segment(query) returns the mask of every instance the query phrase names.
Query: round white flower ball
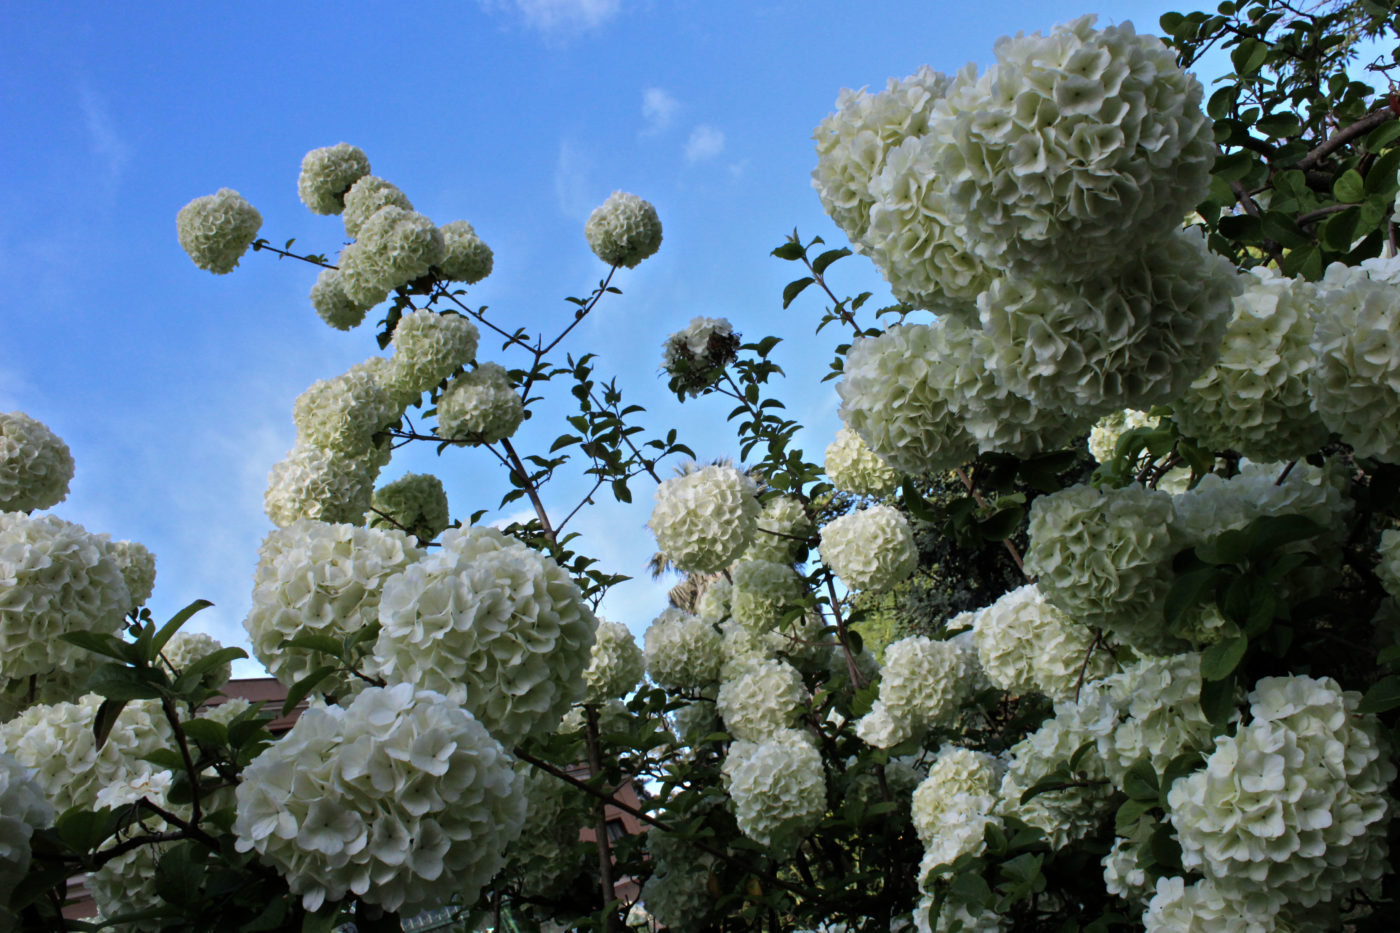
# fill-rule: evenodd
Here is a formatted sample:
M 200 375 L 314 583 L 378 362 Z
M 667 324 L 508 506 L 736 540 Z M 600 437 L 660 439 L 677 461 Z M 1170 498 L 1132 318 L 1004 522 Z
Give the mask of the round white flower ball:
M 0 414 L 0 511 L 29 511 L 48 508 L 66 499 L 74 472 L 74 462 L 68 446 L 43 424 L 19 411 Z
M 803 594 L 802 580 L 790 564 L 770 560 L 746 559 L 734 564 L 731 604 L 730 610 L 735 621 L 750 633 L 757 635 L 771 631 L 778 626 L 787 610 L 799 602 Z
M 30 516 L 20 512 L 0 512 L 0 679 L 18 680 L 68 666 L 88 653 L 59 638 L 64 634 L 76 631 L 115 634 L 132 603 L 120 569 L 113 559 L 106 541 L 52 515 Z
M 424 555 L 402 531 L 302 520 L 269 534 L 260 548 L 249 613 L 244 622 L 255 656 L 288 688 L 319 667 L 341 663 L 314 649 L 285 647 L 282 643 L 297 636 L 324 635 L 340 642 L 379 620 L 379 603 L 386 583 Z M 336 696 L 350 695 L 364 684 L 346 672 L 337 672 L 320 685 L 318 693 Z M 368 654 L 370 645 L 362 641 L 357 656 L 350 658 L 372 671 L 375 662 Z
M 127 608 L 134 609 L 143 606 L 153 593 L 156 576 L 156 558 L 144 545 L 133 541 L 111 541 L 104 535 L 100 535 L 108 554 L 118 567 L 127 589 L 131 605 Z
M 1014 693 L 1039 692 L 1053 699 L 1065 699 L 1073 696 L 1084 679 L 1094 680 L 1107 675 L 1114 667 L 1112 651 L 1094 645 L 1094 633 L 1090 628 L 1074 621 L 1047 602 L 1035 584 L 1028 584 L 1007 593 L 975 615 L 973 636 L 979 662 L 989 681 L 997 688 Z
M 940 143 L 934 172 L 945 180 L 944 208 L 983 261 L 1003 271 L 1073 282 L 1113 266 L 1121 255 L 1141 248 L 1174 228 L 1205 196 L 1216 151 L 1211 122 L 1201 110 L 1202 86 L 1178 65 L 1172 52 L 1157 37 L 1136 35 L 1130 22 L 1095 31 L 1091 15 L 1057 26 L 1049 36 L 1022 34 L 996 44 L 996 64 L 979 78 L 969 68 L 936 106 L 928 131 Z
M 442 234 L 430 219 L 421 214 L 392 205 L 386 205 L 374 213 L 360 228 L 356 242 L 343 251 L 340 259 L 341 287 L 352 301 L 372 306 L 383 300 L 389 292 L 426 274 L 444 256 L 445 246 Z
M 438 264 L 439 271 L 447 280 L 474 284 L 486 278 L 492 271 L 494 258 L 492 249 L 476 234 L 472 225 L 466 221 L 455 221 L 440 227 L 445 245 L 445 254 Z
M 857 736 L 874 747 L 888 748 L 913 738 L 920 738 L 931 727 L 951 724 L 968 692 L 968 684 L 959 646 L 949 641 L 936 641 L 923 636 L 909 636 L 887 645 L 880 681 L 878 698 L 872 710 L 857 723 Z
M 1089 434 L 1088 447 L 1091 454 L 1099 464 L 1108 464 L 1115 456 L 1119 441 L 1127 432 L 1140 428 L 1153 426 L 1157 419 L 1152 418 L 1145 412 L 1133 409 L 1126 409 L 1104 415 L 1094 425 Z
M 1393 284 L 1338 269 L 1329 271 L 1322 284 L 1321 309 L 1311 343 L 1317 360 L 1309 381 L 1313 406 L 1323 423 L 1361 456 L 1378 458 L 1388 463 L 1400 463 L 1400 423 L 1393 416 L 1400 404 L 1400 290 Z
M 1067 762 L 1086 741 L 1095 738 L 1095 734 L 1079 717 L 1072 715 L 1074 704 L 1061 704 L 1068 707 L 1067 715 L 1055 715 L 1009 750 L 1009 761 L 998 792 L 997 813 L 1014 817 L 1044 832 L 1052 850 L 1058 850 L 1098 829 L 1115 792 L 1106 780 L 1103 766 L 1091 754 L 1080 767 L 1090 780 L 1083 786 L 1074 786 L 1039 794 L 1023 803 L 1020 798 L 1026 790 Z
M 223 187 L 215 194 L 193 199 L 177 213 L 177 234 L 180 245 L 199 268 L 218 274 L 230 273 L 256 237 L 262 223 L 261 214 L 234 190 Z
M 403 410 L 371 374 L 359 368 L 328 380 L 317 380 L 295 400 L 292 416 L 298 430 L 298 443 L 316 447 L 331 453 L 354 457 L 366 454 L 374 447 L 374 437 L 403 414 Z
M 1035 500 L 1032 504 L 1028 532 L 1030 541 L 1025 560 L 1027 572 L 1035 575 L 1045 599 L 1076 622 L 1095 628 L 1105 628 L 1132 646 L 1149 653 L 1160 653 L 1172 644 L 1163 616 L 1163 600 L 1172 581 L 1171 560 L 1183 544 L 1173 525 L 1176 519 L 1171 495 L 1135 485 L 1114 489 L 1080 485 Z
M 502 865 L 504 849 L 518 835 L 524 820 L 525 798 L 510 755 L 470 713 L 440 694 L 403 684 L 386 688 L 368 687 L 347 706 L 309 709 L 282 739 L 270 746 L 247 767 L 237 791 L 236 848 L 243 852 L 256 851 L 260 859 L 278 869 L 309 911 L 353 893 L 365 902 L 408 915 L 458 896 L 471 901 Z
M 918 554 L 908 520 L 893 506 L 877 505 L 836 518 L 822 527 L 819 553 L 822 560 L 849 588 L 876 592 L 887 590 L 910 576 L 918 565 Z
M 662 552 L 680 571 L 712 574 L 724 569 L 749 546 L 754 536 L 760 506 L 756 497 L 757 487 L 753 479 L 734 467 L 710 465 L 662 482 L 655 492 L 656 504 L 648 523 Z
M 475 359 L 480 332 L 468 318 L 455 314 L 440 314 L 434 311 L 423 309 L 410 312 L 402 317 L 394 331 L 393 343 L 395 351 L 383 381 L 389 390 L 397 394 L 416 396 L 432 388 Z
M 357 147 L 343 142 L 334 146 L 315 149 L 307 153 L 303 159 L 298 182 L 299 197 L 313 213 L 330 215 L 340 213 L 344 208 L 345 195 L 358 179 L 370 173 L 370 163 L 365 153 Z
M 791 727 L 802 708 L 807 704 L 808 696 L 800 675 L 791 665 L 781 661 L 750 657 L 727 672 L 717 695 L 716 707 L 731 735 L 740 740 L 757 743 Z
M 441 480 L 430 474 L 406 473 L 403 477 L 379 488 L 374 493 L 371 512 L 367 519 L 368 528 L 399 529 L 423 542 L 432 541 L 451 524 L 448 500 Z
M 795 560 L 806 547 L 807 540 L 815 529 L 802 502 L 794 496 L 774 496 L 764 503 L 758 518 L 753 542 L 745 553 L 744 558 L 789 563 Z
M 728 319 L 722 318 L 695 317 L 684 330 L 671 334 L 663 344 L 662 368 L 670 377 L 669 387 L 675 392 L 696 396 L 704 389 L 714 384 L 722 377 L 724 368 L 736 359 L 740 341 Z
M 718 682 L 723 661 L 722 636 L 710 622 L 673 607 L 663 611 L 651 624 L 644 634 L 645 656 L 647 671 L 652 680 L 664 688 L 682 690 L 708 687 Z
M 826 789 L 821 756 L 806 733 L 796 730 L 782 730 L 759 743 L 736 742 L 731 747 L 723 768 L 735 808 L 736 821 L 741 832 L 760 844 L 782 850 L 794 846 L 819 823 L 827 808 Z
M 877 337 L 855 339 L 846 357 L 843 377 L 836 387 L 842 401 L 840 415 L 844 424 L 858 434 L 874 454 L 896 471 L 914 474 L 952 468 L 976 457 L 976 441 L 967 431 L 958 412 L 961 403 L 956 356 L 948 324 L 941 319 L 933 325 L 896 324 Z
M 524 418 L 525 411 L 522 398 L 516 391 L 506 369 L 496 362 L 478 363 L 475 368 L 451 379 L 439 398 L 437 408 L 438 434 L 446 439 L 459 439 L 474 443 L 496 443 L 513 435 Z
M 654 206 L 637 196 L 616 190 L 605 202 L 591 213 L 585 225 L 585 234 L 590 247 L 601 260 L 609 265 L 633 268 L 658 250 L 662 240 L 662 226 Z
M 407 196 L 396 186 L 386 180 L 367 173 L 358 179 L 344 195 L 344 209 L 342 217 L 347 237 L 358 238 L 364 226 L 379 209 L 386 206 L 393 206 L 402 210 L 412 212 L 414 208 Z
M 824 469 L 829 479 L 837 489 L 854 495 L 884 497 L 894 492 L 900 481 L 900 474 L 873 453 L 857 432 L 844 426 L 838 430 L 835 440 L 826 448 L 824 456 Z
M 328 522 L 360 523 L 371 506 L 375 478 L 387 459 L 386 451 L 374 450 L 359 456 L 351 456 L 304 444 L 297 444 L 286 457 L 270 468 L 264 500 L 266 514 L 275 526 L 284 527 L 304 518 Z
M 180 630 L 173 635 L 163 648 L 161 654 L 165 662 L 177 676 L 196 662 L 223 649 L 224 645 L 208 633 Z M 231 662 L 226 662 L 205 672 L 200 679 L 199 687 L 213 691 L 218 690 L 228 682 L 232 674 Z
M 991 755 L 955 746 L 945 746 L 930 765 L 927 776 L 913 791 L 911 813 L 914 825 L 925 851 L 920 870 L 921 880 L 934 868 L 949 865 L 965 854 L 979 855 L 984 849 L 984 833 L 987 825 L 997 821 L 993 813 L 1001 777 L 1001 764 Z
M 328 268 L 322 270 L 312 288 L 309 297 L 311 304 L 323 321 L 334 328 L 347 331 L 357 326 L 363 321 L 368 310 L 374 304 L 354 301 L 345 292 L 340 270 Z
M 731 580 L 719 576 L 707 585 L 695 604 L 695 614 L 707 622 L 718 625 L 730 617 L 732 608 L 733 584 Z
M 553 731 L 569 707 L 584 694 L 582 674 L 589 661 L 598 623 L 571 577 L 553 559 L 494 529 L 468 526 L 443 532 L 439 549 L 385 583 L 379 607 L 381 630 L 375 649 L 382 677 L 390 683 L 412 683 L 460 699 L 494 735 L 509 736 L 512 742 Z
M 623 698 L 634 689 L 641 680 L 645 670 L 645 659 L 642 650 L 625 624 L 600 620 L 596 632 L 596 639 L 590 653 L 590 660 L 583 673 L 586 689 L 583 702 L 598 705 L 610 699 Z
M 1319 285 L 1300 279 L 1283 277 L 1267 267 L 1257 267 L 1245 279 L 1245 290 L 1233 300 L 1233 314 L 1215 364 L 1193 382 L 1190 388 L 1174 405 L 1174 418 L 1184 433 L 1217 450 L 1235 450 L 1255 460 L 1291 460 L 1319 449 L 1327 441 L 1328 430 L 1312 410 L 1307 381 L 1316 364 L 1311 344 L 1315 319 L 1323 312 Z

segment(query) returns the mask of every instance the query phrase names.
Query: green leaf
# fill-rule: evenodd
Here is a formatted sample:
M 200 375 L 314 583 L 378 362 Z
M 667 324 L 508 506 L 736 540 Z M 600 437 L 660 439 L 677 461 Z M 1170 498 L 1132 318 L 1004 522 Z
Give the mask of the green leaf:
M 790 241 L 771 251 L 771 255 L 784 260 L 791 261 L 801 260 L 804 255 L 804 251 L 800 244 L 796 242 Z
M 1025 515 L 1025 509 L 1017 504 L 1008 508 L 1004 508 L 977 524 L 977 533 L 984 539 L 990 541 L 1001 541 L 1012 535 L 1019 527 Z
M 176 685 L 177 692 L 184 693 L 194 688 L 206 673 L 232 661 L 249 657 L 247 652 L 238 647 L 227 647 L 214 652 L 195 661 L 186 666 L 177 680 Z
M 1354 169 L 1349 169 L 1336 179 L 1333 185 L 1333 194 L 1340 203 L 1352 204 L 1361 202 L 1365 196 L 1365 181 L 1359 172 Z
M 1388 675 L 1375 683 L 1366 691 L 1357 708 L 1358 712 L 1364 714 L 1386 712 L 1400 706 L 1400 676 L 1394 675 Z
M 333 674 L 338 668 L 334 666 L 320 666 L 299 680 L 289 689 L 288 694 L 281 708 L 281 716 L 287 716 L 295 709 L 297 705 L 309 695 L 321 681 Z
M 1139 799 L 1129 799 L 1122 804 L 1115 815 L 1115 829 L 1118 835 L 1126 837 L 1133 831 L 1142 817 L 1153 809 L 1155 803 Z
M 782 306 L 785 310 L 791 303 L 806 287 L 814 282 L 813 277 L 805 277 L 791 282 L 783 289 L 783 302 Z
M 1366 177 L 1365 187 L 1367 195 L 1389 197 L 1394 195 L 1398 186 L 1397 173 L 1400 172 L 1400 146 L 1382 155 L 1373 163 Z
M 100 845 L 115 831 L 111 810 L 107 808 L 91 811 L 74 807 L 66 811 L 58 817 L 55 827 L 59 837 L 67 846 L 78 852 L 88 852 Z
M 993 893 L 984 879 L 974 871 L 963 871 L 954 876 L 949 885 L 949 892 L 963 902 L 989 908 L 993 902 Z
M 1231 51 L 1231 60 L 1236 72 L 1239 76 L 1244 77 L 1254 73 L 1263 65 L 1268 56 L 1269 49 L 1266 43 L 1252 38 L 1245 38 Z
M 1150 762 L 1144 758 L 1135 762 L 1124 775 L 1123 790 L 1131 799 L 1156 804 L 1159 798 L 1159 786 L 1158 777 Z
M 1195 548 L 1195 553 L 1200 560 L 1206 563 L 1222 566 L 1241 564 L 1246 558 L 1252 540 L 1245 529 L 1229 529 Z
M 1254 167 L 1258 159 L 1257 155 L 1248 151 L 1242 150 L 1217 158 L 1213 175 L 1226 182 L 1237 181 L 1245 177 Z
M 1245 634 L 1240 634 L 1230 638 L 1221 640 L 1210 645 L 1201 653 L 1201 675 L 1205 681 L 1221 681 L 1231 676 L 1243 658 L 1250 642 Z
M 614 497 L 618 502 L 624 503 L 628 503 L 632 502 L 632 497 L 625 478 L 620 478 L 612 481 L 611 485 Z
M 212 720 L 200 718 L 193 718 L 182 723 L 182 727 L 187 736 L 198 743 L 210 747 L 219 747 L 228 743 L 228 731 L 226 726 L 222 723 Z
M 331 933 L 336 928 L 339 917 L 339 904 L 325 905 L 318 911 L 314 913 L 308 913 L 304 918 L 301 929 L 301 933 Z
M 112 635 L 85 631 L 78 631 L 61 634 L 59 639 L 121 662 L 131 662 L 137 660 L 134 646 Z
M 96 746 L 99 750 L 104 746 L 120 714 L 127 702 L 108 699 L 104 699 L 98 709 L 93 722 L 93 730 Z
M 1387 145 L 1400 137 L 1400 121 L 1390 120 L 1370 132 L 1366 137 L 1363 144 L 1365 149 L 1373 153 L 1381 151 Z
M 1220 577 L 1220 572 L 1212 566 L 1177 575 L 1165 598 L 1165 619 L 1169 626 L 1174 625 L 1188 612 L 1207 599 L 1214 589 Z
M 1213 681 L 1203 680 L 1200 699 L 1200 704 L 1203 712 L 1211 723 L 1218 728 L 1226 725 L 1234 708 L 1236 679 L 1232 674 L 1222 679 Z
M 202 610 L 213 606 L 212 602 L 202 599 L 196 599 L 178 612 L 163 626 L 155 634 L 151 645 L 153 653 L 158 655 L 170 639 L 180 628 L 187 621 L 194 615 Z
M 1318 232 L 1319 240 L 1324 248 L 1337 252 L 1346 252 L 1350 250 L 1355 239 L 1360 217 L 1359 209 L 1352 207 L 1330 216 L 1322 225 Z
M 811 264 L 814 271 L 817 275 L 821 275 L 831 264 L 837 260 L 846 256 L 851 255 L 851 250 L 847 248 L 840 248 L 826 251 L 819 255 Z
M 168 903 L 181 908 L 199 904 L 205 872 L 205 866 L 195 859 L 191 842 L 183 842 L 170 848 L 157 862 L 155 874 L 155 889 L 158 896 Z
M 1274 113 L 1262 118 L 1256 122 L 1255 128 L 1259 131 L 1275 138 L 1296 136 L 1301 133 L 1302 129 L 1296 114 L 1290 112 Z
M 162 671 L 151 668 L 133 668 L 110 663 L 100 666 L 91 676 L 87 685 L 89 691 L 115 701 L 124 701 L 161 698 L 170 688 L 169 680 Z
M 914 517 L 927 522 L 938 522 L 938 517 L 920 493 L 910 477 L 906 476 L 902 482 L 903 501 L 905 506 Z

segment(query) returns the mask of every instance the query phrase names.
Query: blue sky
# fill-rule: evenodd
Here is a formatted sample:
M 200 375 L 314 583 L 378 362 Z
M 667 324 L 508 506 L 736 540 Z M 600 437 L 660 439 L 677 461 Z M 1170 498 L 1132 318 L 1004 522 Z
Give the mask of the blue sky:
M 775 355 L 790 375 L 782 395 L 807 430 L 803 445 L 817 459 L 838 425 L 833 386 L 820 383 L 833 341 L 810 336 L 821 309 L 813 292 L 783 313 L 780 291 L 795 269 L 767 255 L 792 228 L 842 244 L 808 183 L 815 159 L 810 136 L 843 87 L 878 87 L 925 64 L 944 71 L 990 61 L 997 36 L 1044 29 L 1087 12 L 1149 32 L 1171 4 L 1135 2 L 1094 9 L 1057 0 L 979 3 L 677 2 L 614 0 L 484 0 L 478 3 L 394 3 L 288 4 L 7 4 L 0 7 L 0 276 L 7 297 L 0 309 L 0 411 L 21 410 L 51 426 L 71 447 L 78 466 L 70 497 L 52 511 L 93 531 L 143 542 L 158 555 L 155 611 L 163 616 L 199 596 L 217 603 L 192 625 L 240 645 L 258 544 L 271 527 L 261 509 L 267 471 L 293 444 L 292 400 L 314 380 L 334 376 L 374 352 L 373 320 L 347 335 L 322 325 L 305 299 L 316 270 L 254 253 L 230 276 L 198 271 L 175 243 L 175 212 L 190 199 L 231 186 L 261 210 L 267 239 L 333 254 L 344 240 L 339 218 L 312 215 L 296 198 L 297 167 L 306 150 L 348 140 L 437 223 L 468 219 L 495 251 L 495 272 L 468 295 L 509 323 L 552 334 L 569 313 L 564 296 L 587 294 L 605 272 L 581 234 L 588 212 L 618 188 L 654 202 L 666 232 L 659 254 L 615 280 L 621 288 L 561 349 L 599 352 L 598 374 L 615 377 L 653 430 L 676 426 L 702 459 L 737 455 L 721 399 L 677 405 L 656 375 L 661 341 L 696 315 L 728 317 L 747 340 L 771 333 L 787 338 Z M 610 595 L 603 612 L 639 633 L 664 606 L 666 583 L 647 580 L 651 487 L 635 484 L 636 506 L 587 509 L 573 524 L 607 568 L 639 577 Z M 497 505 L 503 487 L 483 452 L 399 454 L 380 479 L 431 469 L 446 481 L 455 518 Z M 871 308 L 890 302 L 877 273 L 855 257 L 835 267 L 833 282 L 846 293 L 875 290 Z M 543 445 L 563 430 L 559 407 L 545 407 L 531 427 Z M 575 503 L 564 486 L 545 496 L 552 511 L 567 512 Z M 481 358 L 513 362 L 485 339 Z

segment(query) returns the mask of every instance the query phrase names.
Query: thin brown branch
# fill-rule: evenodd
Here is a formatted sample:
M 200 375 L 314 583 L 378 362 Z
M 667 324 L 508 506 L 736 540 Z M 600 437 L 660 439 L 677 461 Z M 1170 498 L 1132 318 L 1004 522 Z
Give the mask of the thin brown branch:
M 968 475 L 961 467 L 956 467 L 954 472 L 980 508 L 986 509 L 988 505 L 987 501 L 975 487 Z M 1014 544 L 1009 537 L 1002 540 L 1003 545 L 1023 576 L 1028 581 L 1033 579 L 1026 573 L 1022 557 Z
M 617 898 L 613 872 L 612 856 L 607 824 L 606 803 L 600 799 L 596 805 L 595 833 L 599 866 L 599 879 L 603 907 L 606 912 L 606 926 L 609 931 L 618 931 L 622 927 L 616 910 L 608 908 Z M 601 776 L 602 768 L 599 746 L 598 712 L 595 706 L 587 704 L 584 708 L 585 718 L 585 736 L 590 775 Z
M 1397 117 L 1396 112 L 1387 104 L 1371 112 L 1359 120 L 1334 132 L 1323 142 L 1310 151 L 1291 167 L 1304 171 L 1317 165 L 1333 153 L 1358 137 L 1363 135 Z
M 519 478 L 521 486 L 525 491 L 541 523 L 542 531 L 552 545 L 557 545 L 557 535 L 551 524 L 543 503 L 539 496 L 537 489 L 523 463 L 508 439 L 504 439 L 500 442 L 509 460 L 508 466 Z

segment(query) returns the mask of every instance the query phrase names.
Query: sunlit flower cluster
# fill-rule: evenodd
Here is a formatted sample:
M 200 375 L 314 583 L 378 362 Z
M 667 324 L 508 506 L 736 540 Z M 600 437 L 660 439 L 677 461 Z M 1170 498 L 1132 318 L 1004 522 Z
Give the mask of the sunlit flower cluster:
M 264 498 L 265 511 L 275 526 L 284 527 L 305 518 L 328 522 L 360 523 L 371 506 L 375 479 L 387 460 L 387 451 L 375 449 L 358 456 L 347 456 L 306 444 L 299 444 L 269 470 L 268 485 Z
M 270 534 L 260 548 L 249 613 L 243 623 L 252 641 L 253 653 L 273 675 L 289 687 L 321 666 L 339 666 L 336 660 L 313 648 L 283 646 L 286 640 L 302 636 L 323 635 L 340 642 L 378 620 L 379 604 L 385 583 L 421 557 L 422 553 L 402 531 L 302 520 Z M 320 693 L 346 696 L 362 684 L 349 672 L 337 672 L 321 684 Z M 350 660 L 372 665 L 368 644 L 363 644 Z
M 415 537 L 421 542 L 432 541 L 451 524 L 447 496 L 441 480 L 431 474 L 407 473 L 402 477 L 375 490 L 372 502 L 372 512 L 368 517 L 367 525 L 372 528 L 390 528 L 400 530 Z
M 445 245 L 444 257 L 437 264 L 440 272 L 447 280 L 474 284 L 486 278 L 492 272 L 494 259 L 493 251 L 476 233 L 472 225 L 466 221 L 455 221 L 440 227 Z
M 597 621 L 568 573 L 549 557 L 492 528 L 468 527 L 448 530 L 439 538 L 442 546 L 385 583 L 379 606 L 380 635 L 375 647 L 381 675 L 391 683 L 409 683 L 449 695 L 465 705 L 493 734 L 518 738 L 553 731 L 571 704 L 583 697 L 582 671 L 588 665 Z
M 826 449 L 824 470 L 836 489 L 856 495 L 871 496 L 884 496 L 894 491 L 900 480 L 900 474 L 875 455 L 855 431 L 843 426 L 837 433 L 835 440 Z
M 623 698 L 635 688 L 642 678 L 645 670 L 645 660 L 642 650 L 625 624 L 600 620 L 596 632 L 596 639 L 591 650 L 589 663 L 582 673 L 586 688 L 585 703 L 600 704 L 609 699 Z
M 501 866 L 506 845 L 518 835 L 524 818 L 525 796 L 509 755 L 466 710 L 439 694 L 402 683 L 392 688 L 367 688 L 346 707 L 316 707 L 303 714 L 291 731 L 250 763 L 237 792 L 238 815 L 233 827 L 239 852 L 256 851 L 260 859 L 278 869 L 309 911 L 353 893 L 365 902 L 409 914 L 459 895 L 470 901 Z
M 678 569 L 689 572 L 712 573 L 723 569 L 746 549 L 753 540 L 760 508 L 756 484 L 752 478 L 731 466 L 710 465 L 662 482 L 655 492 L 656 503 L 647 525 L 656 537 L 659 549 Z
M 354 238 L 360 236 L 363 227 L 381 207 L 392 206 L 408 212 L 414 211 L 413 205 L 405 194 L 391 182 L 373 175 L 366 174 L 358 179 L 345 194 L 342 218 L 347 236 Z
M 929 766 L 927 777 L 915 788 L 912 799 L 912 819 L 925 853 L 919 870 L 922 882 L 934 868 L 949 865 L 965 854 L 980 854 L 984 847 L 984 833 L 987 825 L 996 820 L 993 811 L 1001 776 L 1001 765 L 991 755 L 954 746 L 945 746 Z
M 129 610 L 143 606 L 153 593 L 156 576 L 156 558 L 144 545 L 134 541 L 111 541 L 100 535 L 109 557 L 115 562 L 120 571 L 129 595 Z
M 797 730 L 782 730 L 758 743 L 738 741 L 731 745 L 724 768 L 739 830 L 761 845 L 782 849 L 794 845 L 813 829 L 826 811 L 827 804 L 822 759 L 807 733 Z
M 654 206 L 637 196 L 616 190 L 605 202 L 591 213 L 585 225 L 585 234 L 589 245 L 598 258 L 609 265 L 633 268 L 658 250 L 662 240 L 662 226 Z
M 807 539 L 814 529 L 801 500 L 795 497 L 783 495 L 774 497 L 765 502 L 758 517 L 753 542 L 744 555 L 745 559 L 756 559 L 788 563 L 797 559 L 806 546 Z
M 1086 677 L 1092 680 L 1107 674 L 1114 668 L 1111 651 L 1094 648 L 1095 635 L 1091 629 L 1074 621 L 1047 602 L 1037 586 L 1028 584 L 1007 593 L 975 615 L 973 634 L 980 666 L 994 687 L 1014 693 L 1038 692 L 1057 700 L 1072 696 Z
M 373 376 L 363 369 L 354 369 L 332 379 L 316 381 L 296 399 L 293 409 L 293 418 L 298 430 L 298 443 L 316 447 L 331 453 L 353 458 L 368 454 L 374 446 L 374 435 L 383 430 L 403 414 L 403 410 Z
M 887 590 L 906 579 L 918 565 L 918 554 L 908 520 L 893 506 L 877 505 L 836 518 L 822 527 L 819 551 L 822 560 L 850 588 L 878 592 Z
M 808 698 L 799 673 L 790 665 L 782 661 L 750 658 L 726 673 L 716 700 L 716 707 L 729 732 L 739 740 L 758 743 L 790 727 Z
M 720 379 L 726 366 L 735 360 L 740 342 L 729 321 L 724 318 L 695 317 L 682 331 L 671 334 L 663 344 L 662 369 L 670 376 L 672 389 L 694 396 Z
M 261 214 L 234 190 L 223 187 L 216 194 L 195 198 L 177 213 L 177 234 L 180 245 L 198 267 L 216 274 L 225 274 L 233 270 L 256 237 L 262 223 Z
M 790 564 L 771 560 L 746 558 L 735 564 L 732 573 L 733 581 L 730 611 L 735 622 L 751 633 L 758 635 L 773 630 L 779 623 L 788 609 L 799 601 L 803 592 L 802 581 Z
M 712 623 L 676 608 L 668 608 L 649 625 L 644 636 L 646 666 L 649 677 L 662 687 L 674 689 L 696 689 L 712 685 L 718 681 L 723 660 L 722 637 Z
M 857 723 L 857 735 L 868 744 L 882 748 L 892 747 L 911 738 L 921 738 L 928 728 L 950 724 L 967 693 L 967 680 L 959 647 L 948 641 L 935 641 L 923 636 L 911 636 L 891 643 L 885 650 L 878 697 L 869 713 Z
M 1314 407 L 1323 423 L 1361 456 L 1374 457 L 1389 463 L 1400 463 L 1400 425 L 1392 415 L 1400 405 L 1400 303 L 1400 290 L 1393 284 L 1334 265 L 1322 283 L 1323 294 L 1311 346 L 1317 360 L 1308 381 Z
M 415 397 L 437 385 L 455 372 L 475 359 L 480 332 L 468 318 L 453 313 L 441 314 L 427 309 L 410 312 L 402 317 L 395 328 L 393 342 L 395 352 L 381 381 L 390 392 Z
M 365 153 L 357 147 L 343 142 L 333 146 L 310 150 L 303 159 L 298 180 L 298 192 L 303 203 L 312 211 L 319 214 L 336 214 L 343 211 L 345 195 L 358 179 L 370 173 L 370 163 Z
M 392 290 L 424 275 L 444 257 L 445 245 L 442 233 L 427 216 L 391 204 L 380 208 L 359 227 L 356 241 L 346 248 L 340 256 L 341 286 L 348 298 L 358 303 L 372 306 L 384 300 Z
M 68 446 L 45 425 L 21 412 L 0 413 L 0 511 L 28 511 L 48 508 L 66 499 L 75 466 Z
M 525 415 L 523 402 L 504 367 L 494 362 L 484 362 L 469 371 L 453 377 L 439 398 L 437 408 L 438 434 L 444 438 L 461 439 L 479 443 L 495 443 L 514 434 Z

